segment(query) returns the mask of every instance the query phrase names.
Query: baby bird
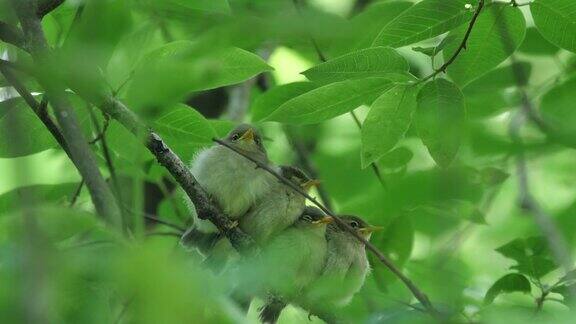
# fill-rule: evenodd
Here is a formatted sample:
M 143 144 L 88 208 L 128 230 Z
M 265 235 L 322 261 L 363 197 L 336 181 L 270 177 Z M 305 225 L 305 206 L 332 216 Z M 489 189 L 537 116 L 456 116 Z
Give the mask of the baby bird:
M 328 307 L 343 306 L 349 303 L 353 297 L 361 288 L 370 269 L 364 245 L 350 233 L 336 223 L 329 225 L 326 233 L 327 245 L 327 252 L 326 261 L 322 272 L 322 276 L 317 280 L 307 294 L 307 298 L 311 303 Z M 348 225 L 367 240 L 369 240 L 373 232 L 382 229 L 381 227 L 372 226 L 367 223 L 357 216 L 348 215 L 339 217 Z
M 292 225 L 272 239 L 263 247 L 259 255 L 243 260 L 242 264 L 237 268 L 233 281 L 240 283 L 240 286 L 236 287 L 236 297 L 247 298 L 256 295 L 271 294 L 278 297 L 283 301 L 290 301 L 296 298 L 321 273 L 326 255 L 327 246 L 325 236 L 327 224 L 333 221 L 332 217 L 327 217 L 322 213 L 308 212 L 308 207 Z
M 297 220 L 304 210 L 305 206 L 305 198 L 297 192 L 274 178 L 274 180 L 268 192 L 258 201 L 254 205 L 247 214 L 240 219 L 239 225 L 242 230 L 253 238 L 257 243 L 262 244 L 291 225 Z M 310 179 L 303 171 L 298 168 L 290 166 L 280 166 L 280 173 L 283 177 L 289 180 L 306 192 L 312 187 L 320 183 L 316 180 Z
M 253 162 L 226 147 L 217 144 L 198 153 L 191 165 L 191 172 L 213 200 L 217 203 L 225 214 L 233 219 L 237 219 L 246 213 L 251 206 L 268 191 L 273 178 L 267 171 L 256 167 Z M 269 163 L 265 148 L 262 143 L 262 139 L 258 131 L 248 124 L 241 124 L 232 130 L 223 140 L 229 144 L 265 164 Z M 195 218 L 195 228 L 202 232 L 216 232 L 216 228 L 210 222 Z

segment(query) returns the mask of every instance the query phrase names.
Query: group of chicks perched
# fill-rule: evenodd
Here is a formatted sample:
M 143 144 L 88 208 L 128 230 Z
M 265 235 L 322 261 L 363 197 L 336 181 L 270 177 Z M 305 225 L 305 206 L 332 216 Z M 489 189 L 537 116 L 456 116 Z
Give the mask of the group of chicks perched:
M 261 248 L 258 254 L 237 261 L 230 272 L 238 274 L 235 286 L 234 298 L 248 303 L 253 296 L 264 296 L 267 303 L 261 308 L 260 317 L 264 323 L 275 323 L 286 303 L 294 303 L 312 311 L 321 313 L 331 308 L 347 304 L 360 289 L 369 270 L 369 266 L 364 245 L 320 210 L 306 205 L 305 197 L 277 179 L 265 169 L 256 167 L 255 163 L 227 147 L 217 144 L 198 153 L 191 163 L 191 171 L 201 185 L 223 212 L 235 222 L 240 229 L 251 236 Z M 232 130 L 222 141 L 271 168 L 306 192 L 319 183 L 311 179 L 301 170 L 292 166 L 275 166 L 269 160 L 260 134 L 252 125 L 242 124 Z M 371 226 L 357 216 L 340 216 L 342 220 L 366 239 L 370 238 L 372 232 L 380 228 Z M 203 251 L 207 260 L 232 253 L 222 246 L 231 246 L 220 234 L 220 240 L 211 245 L 211 249 Z M 208 221 L 195 217 L 194 224 L 190 232 L 219 235 L 216 227 Z

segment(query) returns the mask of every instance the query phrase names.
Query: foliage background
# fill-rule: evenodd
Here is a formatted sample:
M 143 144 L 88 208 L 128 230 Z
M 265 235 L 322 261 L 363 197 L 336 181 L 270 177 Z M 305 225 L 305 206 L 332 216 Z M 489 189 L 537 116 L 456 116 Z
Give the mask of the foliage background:
M 66 97 L 71 102 L 87 141 L 105 130 L 104 139 L 90 145 L 103 175 L 114 189 L 131 235 L 123 235 L 98 218 L 78 171 L 41 122 L 1 76 L 0 129 L 0 313 L 7 322 L 109 323 L 256 322 L 256 301 L 246 319 L 226 295 L 229 283 L 201 268 L 199 255 L 181 250 L 175 230 L 143 218 L 144 213 L 187 227 L 191 221 L 180 201 L 174 181 L 141 143 L 117 122 L 104 117 L 89 101 L 101 93 L 111 93 L 155 129 L 185 162 L 200 148 L 211 145 L 211 137 L 224 135 L 236 121 L 253 121 L 265 132 L 270 158 L 278 164 L 309 162 L 318 173 L 329 202 L 338 213 L 354 213 L 387 229 L 372 238 L 372 242 L 389 256 L 451 322 L 569 322 L 575 230 L 576 194 L 574 78 L 576 39 L 576 5 L 570 0 L 486 1 L 464 49 L 451 65 L 425 88 L 401 86 L 428 77 L 457 51 L 480 2 L 453 0 L 391 1 L 313 0 L 294 3 L 287 0 L 124 0 L 66 1 L 42 19 L 42 26 L 53 53 L 42 67 L 26 51 L 8 42 L 0 42 L 2 57 L 35 72 L 13 71 L 39 102 L 45 93 L 34 72 L 67 85 Z M 339 315 L 352 322 L 428 322 L 433 318 L 412 308 L 421 307 L 402 283 L 381 264 L 372 259 L 373 271 L 363 289 Z M 0 1 L 0 20 L 16 27 L 18 20 L 8 1 Z M 306 322 L 306 311 L 290 307 L 280 319 L 285 323 Z M 560 259 L 549 249 L 549 243 L 559 241 L 568 254 Z M 555 231 L 549 231 L 535 220 L 540 211 Z M 364 124 L 361 131 L 349 113 L 352 109 Z M 380 170 L 384 185 L 374 173 L 371 161 Z M 525 162 L 529 181 L 522 183 Z M 109 150 L 112 171 L 103 146 Z

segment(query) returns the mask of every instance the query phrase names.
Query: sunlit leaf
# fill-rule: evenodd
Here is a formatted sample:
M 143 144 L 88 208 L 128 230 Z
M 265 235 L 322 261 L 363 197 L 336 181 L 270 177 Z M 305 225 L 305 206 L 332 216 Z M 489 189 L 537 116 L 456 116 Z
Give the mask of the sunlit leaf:
M 550 55 L 555 55 L 559 51 L 558 47 L 552 44 L 545 39 L 536 28 L 532 27 L 526 29 L 526 36 L 518 51 L 522 53 L 533 55 L 543 56 Z
M 569 0 L 535 0 L 530 6 L 530 10 L 534 19 L 534 23 L 544 38 L 556 45 L 569 51 L 576 52 L 576 34 L 568 31 L 576 30 L 576 2 Z
M 535 278 L 540 278 L 553 270 L 557 267 L 554 261 L 552 261 L 550 251 L 546 239 L 542 237 L 531 237 L 523 239 L 521 238 L 513 240 L 495 250 L 507 258 L 515 260 L 517 264 L 511 267 L 522 273 Z
M 411 44 L 440 35 L 468 21 L 472 15 L 472 11 L 464 7 L 471 1 L 463 0 L 424 0 L 414 5 L 410 8 L 404 11 L 397 17 L 383 28 L 374 40 L 373 46 L 384 46 L 399 47 Z
M 394 148 L 394 147 L 403 136 L 408 129 L 412 120 L 412 115 L 416 107 L 416 88 L 412 86 L 408 86 L 398 85 L 391 89 L 375 100 L 371 107 L 370 111 L 362 126 L 362 168 L 366 167 Z
M 398 168 L 404 166 L 410 162 L 414 155 L 412 151 L 405 147 L 398 147 L 384 155 L 379 159 L 378 164 L 388 168 Z
M 0 195 L 0 213 L 4 212 L 8 212 L 15 209 L 23 207 L 22 204 L 21 198 L 25 196 L 33 198 L 36 203 L 42 203 L 44 204 L 49 203 L 53 204 L 62 203 L 68 203 L 72 197 L 76 188 L 78 187 L 78 183 L 63 183 L 65 184 L 51 185 L 40 185 L 21 187 L 10 191 Z
M 576 120 L 576 114 L 575 103 L 573 99 L 574 91 L 576 91 L 576 78 L 572 78 L 549 90 L 542 98 L 541 105 L 541 112 L 543 119 L 551 125 L 551 130 L 555 136 L 568 145 L 572 146 L 576 146 L 576 128 L 574 127 Z
M 392 87 L 393 83 L 389 80 L 385 78 L 368 78 L 364 79 L 349 80 L 333 83 L 312 90 L 287 101 L 265 119 L 267 120 L 276 121 L 293 124 L 306 124 L 317 123 L 337 116 L 350 111 L 363 104 L 370 104 L 383 92 Z
M 449 75 L 458 85 L 463 86 L 475 79 L 485 74 L 502 62 L 518 48 L 524 38 L 525 30 L 525 21 L 520 9 L 504 4 L 495 4 L 484 9 L 477 20 L 467 42 L 466 50 L 462 51 L 454 62 L 447 69 Z M 460 42 L 453 42 L 444 49 L 443 54 L 446 60 L 456 52 Z M 468 26 L 462 26 L 450 33 L 456 34 L 458 39 L 463 39 Z
M 340 57 L 335 58 L 302 72 L 307 78 L 313 81 L 332 82 L 350 79 L 373 77 L 385 77 L 389 73 L 397 73 L 408 72 L 409 68 L 408 63 L 405 58 L 391 48 L 381 47 L 374 47 L 350 53 Z
M 524 275 L 516 273 L 512 273 L 504 276 L 497 280 L 489 289 L 486 294 L 484 298 L 484 304 L 491 304 L 498 295 L 505 293 L 519 292 L 524 293 L 531 293 L 531 288 L 530 281 Z

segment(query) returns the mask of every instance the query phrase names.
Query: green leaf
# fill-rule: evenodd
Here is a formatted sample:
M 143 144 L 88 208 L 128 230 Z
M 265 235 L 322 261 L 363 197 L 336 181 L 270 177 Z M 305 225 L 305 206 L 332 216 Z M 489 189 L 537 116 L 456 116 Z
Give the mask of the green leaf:
M 276 121 L 293 124 L 309 124 L 316 123 L 330 119 L 350 111 L 365 103 L 370 104 L 383 92 L 392 87 L 393 83 L 389 80 L 384 78 L 365 78 L 367 79 L 347 80 L 330 84 L 320 87 L 289 100 L 283 104 L 264 120 Z
M 514 62 L 516 63 L 501 67 L 493 70 L 479 78 L 471 82 L 462 90 L 470 93 L 474 92 L 479 93 L 491 92 L 499 90 L 503 90 L 507 88 L 527 85 L 532 69 L 532 65 L 528 62 Z
M 135 73 L 127 94 L 127 99 L 131 106 L 136 108 L 171 105 L 177 103 L 186 95 L 192 92 L 216 88 L 241 82 L 261 73 L 272 69 L 261 58 L 254 54 L 238 48 L 228 48 L 202 52 L 194 51 L 195 47 L 193 43 L 185 41 L 178 41 L 166 45 L 145 55 Z
M 274 87 L 256 98 L 250 109 L 253 121 L 260 121 L 276 111 L 279 107 L 289 100 L 317 88 L 317 84 L 310 82 L 296 82 Z
M 409 69 L 408 63 L 404 57 L 397 53 L 394 49 L 385 47 L 375 47 L 357 51 L 335 58 L 302 72 L 310 81 L 333 82 L 351 79 L 373 77 L 385 77 L 389 73 L 406 73 Z
M 51 134 L 30 107 L 20 98 L 14 98 L 0 102 L 0 139 L 0 158 L 10 158 L 29 155 L 36 153 L 55 147 L 57 144 Z
M 526 54 L 540 56 L 556 55 L 560 49 L 548 41 L 541 35 L 537 28 L 531 27 L 526 29 L 526 36 L 518 51 Z
M 497 296 L 503 293 L 510 293 L 514 292 L 531 293 L 531 288 L 530 281 L 524 275 L 516 273 L 511 273 L 502 277 L 495 282 L 489 289 L 486 294 L 484 298 L 484 304 L 487 305 L 492 303 Z
M 557 268 L 554 261 L 552 261 L 550 252 L 547 245 L 547 241 L 542 237 L 530 237 L 524 239 L 520 238 L 513 240 L 495 250 L 507 258 L 514 259 L 517 263 L 513 268 L 524 274 L 528 275 L 534 278 L 540 278 Z
M 544 38 L 556 45 L 572 52 L 576 52 L 576 33 L 572 32 L 576 29 L 576 2 L 569 0 L 536 0 L 529 6 L 536 26 Z
M 479 16 L 467 42 L 467 48 L 460 53 L 457 58 L 447 69 L 448 74 L 458 85 L 463 86 L 475 79 L 487 73 L 511 55 L 520 46 L 525 34 L 525 20 L 520 10 L 507 4 L 494 4 L 485 9 Z M 450 43 L 443 52 L 445 60 L 451 57 L 456 51 L 460 43 Z M 457 35 L 458 40 L 463 38 L 468 26 L 463 26 L 450 33 Z
M 155 128 L 163 138 L 178 154 L 182 159 L 187 160 L 191 159 L 194 152 L 200 147 L 210 145 L 213 138 L 217 136 L 215 131 L 207 120 L 198 112 L 194 109 L 183 104 L 178 104 L 169 110 L 170 111 L 155 121 Z
M 411 150 L 405 147 L 398 147 L 382 156 L 379 160 L 379 165 L 383 166 L 387 168 L 397 168 L 402 167 L 409 163 L 411 159 L 412 159 L 414 155 Z
M 380 31 L 390 22 L 404 11 L 412 6 L 412 3 L 405 1 L 387 1 L 385 2 L 377 2 L 373 3 L 350 20 L 348 31 L 349 37 L 345 38 L 340 42 L 336 43 L 336 54 L 342 54 L 354 51 L 359 49 L 371 47 L 374 40 Z
M 430 203 L 418 207 L 411 211 L 416 215 L 417 215 L 435 218 L 441 217 L 450 219 L 453 223 L 454 220 L 467 220 L 476 224 L 486 224 L 485 215 L 479 210 L 477 206 L 469 201 L 458 199 L 451 199 L 446 201 Z
M 183 19 L 190 18 L 200 18 L 208 13 L 230 14 L 230 7 L 227 0 L 164 0 L 160 1 L 154 0 L 140 0 L 138 5 L 154 14 L 160 14 L 170 19 L 179 18 Z
M 362 140 L 362 168 L 369 166 L 372 162 L 376 161 L 392 149 L 404 135 L 408 129 L 412 120 L 412 115 L 416 107 L 416 88 L 409 85 L 397 85 L 386 92 L 374 101 L 368 114 L 363 124 L 361 132 Z
M 576 90 L 576 76 L 556 86 L 548 91 L 542 98 L 540 110 L 543 119 L 550 125 L 550 129 L 558 140 L 572 147 L 576 147 L 576 129 L 574 126 L 576 122 L 576 108 L 574 100 L 574 94 Z
M 373 46 L 383 46 L 400 47 L 411 44 L 440 35 L 457 27 L 468 21 L 472 15 L 472 11 L 465 8 L 469 0 L 423 0 L 404 11 L 397 17 L 383 28 L 374 40 Z
M 416 125 L 419 136 L 438 165 L 442 167 L 448 167 L 458 152 L 464 131 L 465 115 L 464 97 L 460 90 L 452 83 L 444 79 L 437 79 L 427 83 L 419 92 L 417 98 Z
M 20 200 L 23 195 L 26 196 L 33 197 L 37 203 L 50 203 L 54 204 L 59 203 L 66 203 L 70 201 L 79 183 L 63 183 L 65 184 L 51 185 L 37 185 L 21 187 L 10 191 L 0 195 L 0 213 L 8 212 L 21 207 L 21 202 Z
M 480 178 L 482 182 L 488 186 L 492 186 L 501 184 L 506 180 L 509 178 L 510 174 L 500 169 L 492 167 L 487 167 L 480 170 Z

